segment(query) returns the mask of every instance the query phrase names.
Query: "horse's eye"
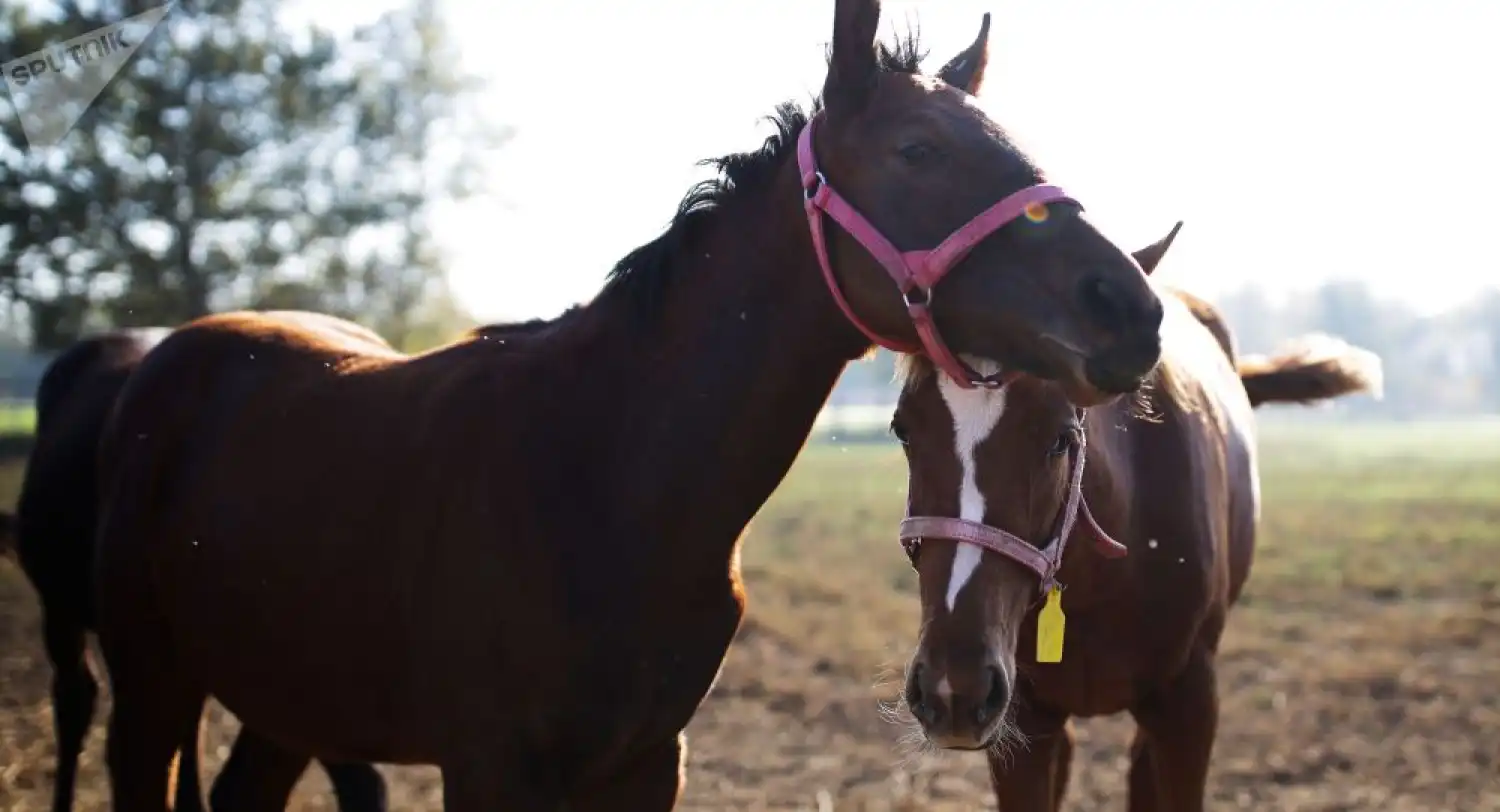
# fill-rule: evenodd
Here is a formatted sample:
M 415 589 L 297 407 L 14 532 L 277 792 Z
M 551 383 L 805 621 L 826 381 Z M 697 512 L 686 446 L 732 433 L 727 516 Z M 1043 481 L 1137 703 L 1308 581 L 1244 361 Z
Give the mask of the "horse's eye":
M 1057 457 L 1067 453 L 1075 444 L 1077 436 L 1077 430 L 1071 427 L 1058 434 L 1048 451 L 1049 457 Z
M 908 444 L 907 432 L 900 422 L 893 420 L 889 427 L 891 434 L 896 438 L 898 442 L 904 446 Z
M 910 165 L 918 165 L 928 160 L 933 155 L 934 150 L 930 145 L 919 142 L 913 142 L 901 146 L 898 151 L 903 160 Z

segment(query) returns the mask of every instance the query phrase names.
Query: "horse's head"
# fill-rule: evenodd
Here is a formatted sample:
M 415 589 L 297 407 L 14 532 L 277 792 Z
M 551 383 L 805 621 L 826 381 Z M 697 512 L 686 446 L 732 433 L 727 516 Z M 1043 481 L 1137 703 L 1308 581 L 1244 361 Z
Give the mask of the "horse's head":
M 1015 682 L 1018 633 L 1062 557 L 1058 539 L 1067 536 L 1082 506 L 1083 415 L 1059 385 L 1024 376 L 997 390 L 960 388 L 951 378 L 936 373 L 926 360 L 911 360 L 891 428 L 903 446 L 909 469 L 908 520 L 902 528 L 918 575 L 922 614 L 921 635 L 908 668 L 905 702 L 931 741 L 942 747 L 975 750 L 1002 738 Z M 1149 272 L 1159 260 L 1165 246 L 1158 244 L 1135 255 Z
M 906 449 L 910 471 L 909 509 L 913 516 L 953 518 L 999 528 L 1038 548 L 1045 547 L 1067 502 L 1071 458 L 1082 430 L 1077 411 L 1057 386 L 1024 377 L 997 391 L 963 390 L 928 368 L 915 373 L 903 395 L 892 426 Z M 977 750 L 1001 738 L 1015 681 L 1018 632 L 1034 602 L 1040 598 L 1040 575 L 1022 564 L 972 542 L 925 535 L 911 552 L 918 575 L 922 614 L 921 634 L 909 667 L 904 700 L 931 741 L 942 747 Z
M 824 211 L 832 272 L 852 314 L 870 333 L 906 347 L 924 346 L 944 370 L 953 370 L 914 325 L 929 313 L 941 343 L 956 353 L 1000 363 L 1005 373 L 1023 372 L 1057 382 L 1074 402 L 1088 406 L 1137 389 L 1159 360 L 1162 306 L 1136 262 L 1088 221 L 1079 205 L 1045 182 L 1044 173 L 1006 137 L 1005 131 L 973 102 L 986 71 L 989 16 L 985 15 L 977 40 L 930 78 L 915 71 L 915 55 L 876 46 L 879 0 L 838 0 L 829 67 L 809 156 L 799 155 L 806 195 Z M 875 237 L 861 236 L 827 201 L 827 188 L 854 206 Z M 903 262 L 916 286 L 904 297 L 891 280 L 902 275 Z

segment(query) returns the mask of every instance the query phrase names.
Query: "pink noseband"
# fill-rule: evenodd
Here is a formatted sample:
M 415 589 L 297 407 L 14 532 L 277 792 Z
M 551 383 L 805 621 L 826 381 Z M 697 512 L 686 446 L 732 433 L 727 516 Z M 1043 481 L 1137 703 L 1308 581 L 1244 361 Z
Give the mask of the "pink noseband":
M 1040 579 L 1040 589 L 1044 593 L 1056 584 L 1067 543 L 1080 512 L 1094 536 L 1096 551 L 1107 558 L 1119 558 L 1128 554 L 1128 548 L 1108 535 L 1096 522 L 1083 498 L 1082 481 L 1086 458 L 1087 434 L 1080 434 L 1079 442 L 1073 449 L 1067 497 L 1054 524 L 1053 533 L 1045 544 L 1036 547 L 1010 532 L 977 522 L 951 517 L 909 517 L 900 524 L 900 539 L 914 566 L 922 538 L 942 538 L 975 545 L 1008 558 L 1036 573 Z
M 902 252 L 847 201 L 835 191 L 817 167 L 813 146 L 813 129 L 821 114 L 812 117 L 799 135 L 797 154 L 813 245 L 829 290 L 846 317 L 875 344 L 903 353 L 924 352 L 944 372 L 963 388 L 998 388 L 1013 378 L 1013 374 L 980 375 L 950 352 L 934 322 L 930 311 L 934 286 L 988 236 L 1022 215 L 1029 206 L 1061 201 L 1078 204 L 1059 187 L 1039 183 L 1010 194 L 966 223 L 933 249 Z M 904 345 L 877 335 L 858 318 L 842 294 L 828 259 L 823 213 L 834 219 L 888 271 L 902 295 L 922 346 Z

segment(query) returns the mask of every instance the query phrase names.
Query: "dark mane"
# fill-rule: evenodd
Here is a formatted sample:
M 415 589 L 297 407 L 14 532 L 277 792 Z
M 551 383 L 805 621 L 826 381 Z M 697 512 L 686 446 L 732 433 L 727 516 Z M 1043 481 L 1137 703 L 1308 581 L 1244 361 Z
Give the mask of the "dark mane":
M 602 296 L 617 290 L 633 300 L 649 314 L 655 311 L 674 276 L 673 259 L 702 235 L 715 213 L 729 200 L 764 189 L 770 184 L 783 163 L 794 153 L 796 140 L 809 119 L 809 114 L 793 101 L 781 102 L 767 119 L 775 129 L 759 149 L 700 161 L 699 165 L 714 166 L 716 177 L 694 184 L 683 197 L 667 229 L 657 238 L 631 251 L 610 270 Z M 916 31 L 898 35 L 893 45 L 878 43 L 878 59 L 883 70 L 894 73 L 917 74 L 926 55 L 921 49 Z M 811 102 L 812 115 L 822 108 L 821 96 Z
M 562 323 L 581 312 L 583 306 L 574 304 L 570 306 L 559 315 L 552 317 L 533 318 L 525 321 L 495 322 L 475 327 L 466 332 L 463 337 L 464 340 L 490 340 L 534 335 Z

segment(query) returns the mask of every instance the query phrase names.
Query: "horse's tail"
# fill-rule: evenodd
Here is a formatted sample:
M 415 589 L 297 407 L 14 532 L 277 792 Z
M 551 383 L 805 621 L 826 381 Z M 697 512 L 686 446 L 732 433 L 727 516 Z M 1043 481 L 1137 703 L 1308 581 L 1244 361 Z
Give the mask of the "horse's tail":
M 0 511 L 0 556 L 4 556 L 16 549 L 15 536 L 15 528 L 16 524 L 14 515 L 9 512 Z
M 1367 392 L 1377 399 L 1383 397 L 1383 366 L 1380 358 L 1373 351 L 1351 345 L 1336 337 L 1315 333 L 1293 340 L 1271 356 L 1241 356 L 1236 365 L 1253 408 L 1269 402 L 1311 403 L 1357 392 Z

